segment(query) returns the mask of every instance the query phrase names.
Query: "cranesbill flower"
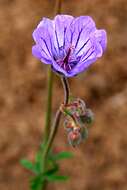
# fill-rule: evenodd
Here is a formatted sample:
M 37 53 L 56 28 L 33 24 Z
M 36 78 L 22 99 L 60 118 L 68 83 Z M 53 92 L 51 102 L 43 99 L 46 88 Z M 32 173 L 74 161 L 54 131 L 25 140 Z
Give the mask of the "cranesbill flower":
M 90 16 L 85 16 L 75 17 L 68 15 L 58 15 L 52 20 L 47 18 L 43 18 L 36 28 L 33 33 L 33 37 L 36 43 L 32 48 L 32 52 L 34 56 L 41 60 L 44 64 L 50 64 L 53 70 L 60 74 L 64 75 L 66 77 L 71 77 L 76 75 L 79 73 L 84 71 L 93 63 L 99 58 L 101 57 L 106 47 L 107 39 L 105 30 L 99 30 L 97 29 L 93 20 Z

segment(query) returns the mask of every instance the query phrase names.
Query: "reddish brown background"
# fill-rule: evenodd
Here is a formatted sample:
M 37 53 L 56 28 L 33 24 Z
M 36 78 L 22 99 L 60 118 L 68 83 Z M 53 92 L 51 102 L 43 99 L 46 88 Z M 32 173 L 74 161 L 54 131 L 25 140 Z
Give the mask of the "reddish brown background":
M 98 61 L 85 73 L 70 80 L 71 88 L 73 95 L 78 96 L 86 100 L 88 106 L 92 108 L 96 116 L 94 124 L 90 131 L 89 137 L 88 141 L 75 149 L 71 148 L 67 144 L 65 132 L 61 124 L 55 143 L 56 149 L 68 150 L 73 151 L 76 156 L 72 159 L 67 161 L 61 162 L 61 170 L 66 174 L 71 175 L 71 180 L 65 183 L 57 183 L 54 185 L 50 184 L 49 189 L 60 190 L 127 190 L 127 125 L 127 0 L 63 0 L 62 13 L 71 14 L 75 16 L 84 15 L 91 15 L 96 21 L 98 28 L 106 28 L 108 35 L 108 48 L 103 58 Z M 43 130 L 44 122 L 46 95 L 46 77 L 47 67 L 34 58 L 31 53 L 31 47 L 33 43 L 31 35 L 34 29 L 43 16 L 53 17 L 55 0 L 0 0 L 0 190 L 28 190 L 28 178 L 31 174 L 20 166 L 19 161 L 21 157 L 26 157 L 32 160 L 34 155 L 37 150 L 40 143 Z M 54 92 L 54 99 L 53 112 L 54 114 L 58 106 L 63 99 L 63 90 L 58 77 L 55 77 Z

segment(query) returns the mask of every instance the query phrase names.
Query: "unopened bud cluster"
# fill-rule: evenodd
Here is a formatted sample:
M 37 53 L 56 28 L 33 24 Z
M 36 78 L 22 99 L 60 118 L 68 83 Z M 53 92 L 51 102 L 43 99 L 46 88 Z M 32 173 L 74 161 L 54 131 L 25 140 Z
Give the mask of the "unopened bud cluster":
M 78 98 L 76 99 L 75 99 L 68 104 L 66 105 L 62 105 L 61 109 L 62 111 L 65 115 L 64 127 L 66 130 L 67 131 L 69 144 L 72 144 L 70 145 L 74 146 L 78 145 L 81 141 L 86 139 L 88 136 L 88 131 L 87 124 L 90 124 L 93 120 L 93 114 L 91 110 L 87 108 L 84 101 Z

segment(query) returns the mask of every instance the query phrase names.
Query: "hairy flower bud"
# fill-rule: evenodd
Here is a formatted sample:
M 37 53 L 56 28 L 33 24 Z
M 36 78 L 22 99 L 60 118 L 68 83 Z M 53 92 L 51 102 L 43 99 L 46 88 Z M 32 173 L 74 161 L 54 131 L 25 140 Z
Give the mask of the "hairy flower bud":
M 81 123 L 86 124 L 84 123 L 88 124 L 91 124 L 92 123 L 94 119 L 94 115 L 92 111 L 90 109 L 86 109 L 85 114 L 84 115 L 80 115 L 79 118 L 78 118 Z
M 81 134 L 82 140 L 86 140 L 88 137 L 88 129 L 86 127 L 82 127 L 81 130 Z
M 85 114 L 86 108 L 85 102 L 81 99 L 79 98 L 77 98 L 75 99 L 65 106 L 64 107 L 63 109 L 62 107 L 63 112 L 68 115 L 72 115 L 77 117 L 81 115 Z
M 66 132 L 72 131 L 75 126 L 75 124 L 71 117 L 67 116 L 66 117 L 64 123 L 64 128 L 68 131 Z
M 68 135 L 68 140 L 70 145 L 74 146 L 74 147 L 80 143 L 82 139 L 81 134 L 79 128 L 78 128 L 74 130 L 69 132 Z
M 79 144 L 82 140 L 86 140 L 88 137 L 88 130 L 85 125 L 88 124 L 90 124 L 93 120 L 93 114 L 91 110 L 87 108 L 86 107 L 85 103 L 82 99 L 78 98 L 71 100 L 69 104 L 66 105 L 62 104 L 61 106 L 61 110 L 65 115 L 64 127 L 66 130 L 68 134 L 68 140 L 70 145 L 75 146 Z

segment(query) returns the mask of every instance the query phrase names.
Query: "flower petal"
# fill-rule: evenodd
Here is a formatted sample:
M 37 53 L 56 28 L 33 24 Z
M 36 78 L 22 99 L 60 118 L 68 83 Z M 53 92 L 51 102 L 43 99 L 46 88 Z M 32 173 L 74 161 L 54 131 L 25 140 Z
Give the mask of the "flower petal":
M 57 40 L 55 32 L 55 24 L 54 20 L 51 20 L 47 18 L 43 18 L 43 19 L 38 26 L 38 27 L 42 27 L 46 28 L 47 32 L 48 31 L 50 39 L 51 46 L 52 50 L 52 54 L 55 55 L 57 55 L 59 51 L 58 41 Z
M 40 47 L 38 45 L 34 45 L 32 48 L 32 53 L 36 58 L 40 59 L 43 63 L 48 64 L 52 64 L 52 61 L 49 59 L 47 59 L 47 56 L 44 51 L 41 51 Z
M 69 74 L 69 78 L 70 77 L 77 75 L 77 74 L 82 72 L 86 70 L 91 64 L 97 60 L 96 56 L 94 54 L 90 56 L 89 59 L 84 62 L 83 62 L 78 66 L 73 69 Z
M 50 57 L 52 57 L 51 42 L 49 34 L 47 30 L 48 29 L 42 28 L 44 27 L 40 27 L 36 29 L 33 33 L 33 37 L 35 41 L 47 55 L 48 59 Z
M 67 77 L 68 75 L 69 74 L 65 71 L 67 70 L 65 70 L 61 67 L 54 61 L 53 60 L 52 65 L 53 70 L 61 74 L 62 74 Z
M 90 39 L 90 41 L 89 45 L 86 46 L 87 50 L 82 56 L 79 62 L 75 68 L 70 72 L 70 76 L 74 76 L 74 75 L 84 71 L 93 63 L 97 60 L 97 58 L 101 57 L 103 52 L 101 45 L 94 39 Z
M 92 18 L 88 16 L 82 16 L 75 18 L 68 29 L 67 33 L 66 35 L 70 36 L 70 43 L 71 43 L 74 48 L 75 46 L 75 52 L 78 52 L 81 48 L 85 47 L 85 43 L 88 41 L 90 33 L 96 29 L 95 26 L 95 24 Z
M 36 58 L 41 59 L 42 55 L 41 56 L 41 52 L 38 46 L 36 45 L 35 44 L 32 48 L 32 53 Z
M 47 18 L 43 18 L 43 20 L 39 23 L 37 27 L 34 31 L 33 33 L 33 37 L 38 46 L 40 47 L 41 51 L 41 53 L 42 51 L 44 55 L 45 53 L 45 56 L 43 56 L 46 60 L 50 60 L 51 61 L 53 57 L 53 48 L 52 35 L 53 37 L 52 32 L 54 27 L 53 24 L 54 22 L 51 20 Z
M 104 30 L 96 30 L 94 33 L 95 36 L 99 43 L 101 44 L 103 51 L 106 49 L 107 43 L 107 38 L 106 31 Z
M 55 24 L 55 33 L 58 44 L 58 46 L 59 48 L 64 46 L 65 37 L 65 33 L 68 26 L 69 28 L 69 26 L 74 18 L 72 16 L 68 15 L 57 15 L 54 20 Z

